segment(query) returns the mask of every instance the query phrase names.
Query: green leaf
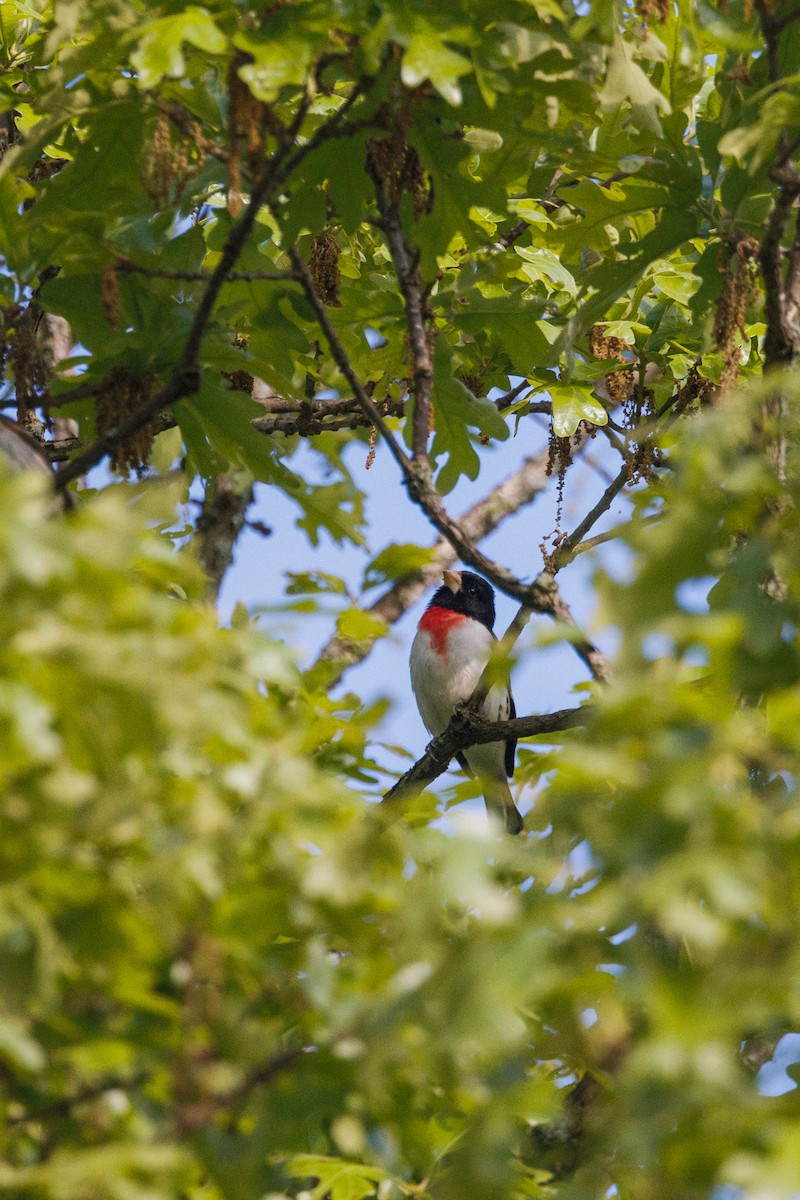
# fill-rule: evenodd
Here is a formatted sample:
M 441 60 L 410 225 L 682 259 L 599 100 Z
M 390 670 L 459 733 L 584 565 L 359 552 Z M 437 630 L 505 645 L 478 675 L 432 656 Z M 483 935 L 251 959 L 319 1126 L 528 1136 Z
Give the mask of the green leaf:
M 285 591 L 289 595 L 305 595 L 324 594 L 347 595 L 347 588 L 345 582 L 339 577 L 326 572 L 318 571 L 303 572 L 287 571 L 286 576 L 289 581 Z
M 347 641 L 358 644 L 371 642 L 378 638 L 385 637 L 388 632 L 389 627 L 385 621 L 364 610 L 357 608 L 349 608 L 339 615 L 336 626 L 337 636 Z
M 600 96 L 603 108 L 607 111 L 626 101 L 630 104 L 633 118 L 642 128 L 660 135 L 661 125 L 658 116 L 659 111 L 667 114 L 671 112 L 669 101 L 654 85 L 639 65 L 632 60 L 630 46 L 620 37 L 616 35 L 608 52 L 608 67 L 604 86 Z
M 364 515 L 362 495 L 349 480 L 322 485 L 313 485 L 297 474 L 289 470 L 284 463 L 275 461 L 273 465 L 275 473 L 275 480 L 290 498 L 301 508 L 303 515 L 298 521 L 299 527 L 305 530 L 313 547 L 319 544 L 321 530 L 326 530 L 337 544 L 347 541 L 360 546 L 364 542 L 363 525 Z
M 228 42 L 208 10 L 191 4 L 181 12 L 171 16 L 166 16 L 146 24 L 138 48 L 131 55 L 131 61 L 137 70 L 139 86 L 145 89 L 153 88 L 163 77 L 180 78 L 185 72 L 185 59 L 183 53 L 183 43 L 187 42 L 208 54 L 219 55 L 225 52 Z
M 435 418 L 435 430 L 431 453 L 434 459 L 445 453 L 449 459 L 440 470 L 437 479 L 437 485 L 443 494 L 448 494 L 463 473 L 473 480 L 478 474 L 479 460 L 469 433 L 469 428 L 477 429 L 485 438 L 502 441 L 508 437 L 508 429 L 504 420 L 490 400 L 475 398 L 467 387 L 452 374 L 452 352 L 443 339 L 438 339 L 435 353 L 433 399 Z
M 304 38 L 285 34 L 280 40 L 258 41 L 252 38 L 239 36 L 235 43 L 253 54 L 255 61 L 239 67 L 239 74 L 257 99 L 270 103 L 275 100 L 279 92 L 285 85 L 301 83 L 305 78 L 313 56 L 313 43 Z
M 503 145 L 503 136 L 494 130 L 474 127 L 465 131 L 464 140 L 476 153 L 487 153 L 499 150 Z
M 556 384 L 551 389 L 553 412 L 553 431 L 557 437 L 570 437 L 575 433 L 580 422 L 585 421 L 595 425 L 606 425 L 609 416 L 600 402 L 592 393 L 590 388 L 571 384 Z
M 555 254 L 543 247 L 515 247 L 515 252 L 523 261 L 522 272 L 533 282 L 540 280 L 557 285 L 573 296 L 577 293 L 577 284 L 571 272 L 565 268 Z
M 211 447 L 227 464 L 246 467 L 256 479 L 265 482 L 274 482 L 275 470 L 269 440 L 253 428 L 252 420 L 263 415 L 263 409 L 242 392 L 232 389 L 212 371 L 204 371 L 200 391 L 190 399 L 180 402 L 181 417 L 187 410 L 194 414 Z
M 653 275 L 653 282 L 666 297 L 688 306 L 695 292 L 700 285 L 701 281 L 698 277 L 691 275 L 681 275 L 676 273 L 658 272 Z
M 462 94 L 458 79 L 471 70 L 469 61 L 461 55 L 447 47 L 435 29 L 417 14 L 414 22 L 415 32 L 405 46 L 401 69 L 402 82 L 409 88 L 417 88 L 428 79 L 449 104 L 456 106 L 461 103 Z
M 394 581 L 416 573 L 422 568 L 437 560 L 434 549 L 420 547 L 416 545 L 392 543 L 372 559 L 365 570 L 363 581 L 364 588 L 370 588 L 389 581 Z
M 308 1192 L 309 1200 L 320 1200 L 329 1195 L 332 1200 L 362 1200 L 376 1195 L 377 1184 L 391 1176 L 381 1168 L 340 1159 L 308 1154 L 295 1156 L 289 1163 L 289 1171 L 296 1178 L 312 1177 L 320 1181 Z
M 24 223 L 18 210 L 25 200 L 33 195 L 33 189 L 24 181 L 16 178 L 10 173 L 0 174 L 0 253 L 10 268 L 24 279 L 26 274 L 26 253 L 28 249 Z

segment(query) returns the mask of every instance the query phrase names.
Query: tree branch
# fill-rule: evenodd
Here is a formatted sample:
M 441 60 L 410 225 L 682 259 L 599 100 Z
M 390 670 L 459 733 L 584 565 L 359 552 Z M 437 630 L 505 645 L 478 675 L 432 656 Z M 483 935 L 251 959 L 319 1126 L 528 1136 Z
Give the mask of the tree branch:
M 792 309 L 793 320 L 789 320 L 790 312 L 785 291 L 783 261 L 783 241 L 792 211 L 800 194 L 800 171 L 789 159 L 788 148 L 770 171 L 770 177 L 777 185 L 777 191 L 760 250 L 759 258 L 765 289 L 765 313 L 767 328 L 764 345 L 764 370 L 790 364 L 797 354 L 800 343 L 800 331 L 797 324 L 797 307 Z M 800 248 L 797 238 L 789 254 L 792 288 L 799 270 Z
M 426 458 L 431 419 L 433 368 L 418 266 L 418 254 L 412 255 L 405 240 L 397 201 L 390 202 L 378 173 L 373 171 L 376 197 L 381 219 L 381 226 L 386 236 L 405 306 L 409 336 L 409 345 L 412 363 L 412 393 L 414 401 L 413 415 L 412 446 L 414 459 Z
M 630 478 L 631 470 L 630 464 L 626 463 L 607 487 L 595 505 L 578 524 L 570 535 L 561 542 L 556 553 L 553 557 L 553 572 L 560 570 L 574 558 L 578 548 L 585 536 L 597 521 L 610 507 L 614 499 L 623 489 Z
M 277 1077 L 293 1067 L 306 1051 L 306 1047 L 297 1047 L 280 1052 L 251 1070 L 241 1081 L 224 1092 L 207 1097 L 196 1103 L 179 1105 L 176 1111 L 176 1122 L 183 1133 L 207 1126 L 220 1113 L 229 1110 L 259 1087 L 271 1082 Z
M 46 1121 L 55 1118 L 69 1115 L 75 1107 L 99 1098 L 109 1091 L 116 1090 L 129 1091 L 139 1086 L 150 1078 L 150 1071 L 142 1070 L 129 1077 L 116 1077 L 108 1078 L 98 1083 L 89 1085 L 70 1095 L 52 1101 L 31 1112 L 13 1116 L 6 1116 L 6 1121 L 9 1126 L 22 1126 Z
M 578 708 L 561 710 L 548 714 L 539 714 L 491 724 L 465 706 L 460 707 L 454 714 L 446 730 L 430 742 L 423 756 L 384 794 L 381 803 L 395 805 L 407 802 L 447 770 L 452 758 L 469 746 L 514 738 L 521 738 L 553 733 L 583 725 L 593 711 L 589 705 Z
M 273 416 L 256 418 L 250 423 L 257 431 L 267 436 L 277 433 L 288 435 L 312 436 L 320 433 L 342 429 L 373 428 L 373 422 L 356 401 L 349 400 L 325 401 L 301 405 L 291 408 L 287 404 L 284 411 Z M 405 409 L 404 401 L 382 401 L 379 410 L 384 415 L 402 416 Z
M 207 488 L 196 524 L 199 558 L 209 578 L 209 589 L 211 598 L 216 601 L 225 574 L 232 562 L 235 544 L 246 523 L 246 514 L 254 496 L 252 483 L 243 481 L 230 474 L 221 473 Z
M 761 246 L 759 258 L 765 289 L 765 312 L 767 327 L 764 346 L 764 369 L 790 364 L 800 350 L 800 329 L 797 322 L 797 308 L 791 313 L 795 320 L 790 320 L 785 290 L 783 264 L 783 242 L 792 210 L 800 195 L 800 171 L 792 158 L 800 146 L 800 139 L 790 141 L 785 129 L 780 136 L 775 160 L 769 172 L 770 178 L 778 187 Z M 766 41 L 769 79 L 772 84 L 780 84 L 779 41 L 781 30 L 798 18 L 798 9 L 778 18 L 767 0 L 755 0 L 763 35 Z M 800 256 L 799 236 L 789 254 L 789 274 L 793 287 Z

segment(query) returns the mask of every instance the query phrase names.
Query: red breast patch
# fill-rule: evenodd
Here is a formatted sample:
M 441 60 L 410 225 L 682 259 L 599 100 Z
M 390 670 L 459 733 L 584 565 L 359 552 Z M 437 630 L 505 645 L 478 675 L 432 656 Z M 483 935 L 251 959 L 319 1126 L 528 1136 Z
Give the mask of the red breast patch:
M 429 608 L 423 615 L 419 622 L 419 629 L 424 630 L 429 636 L 434 650 L 441 655 L 447 655 L 447 640 L 451 628 L 469 619 L 466 615 L 452 610 L 435 606 Z

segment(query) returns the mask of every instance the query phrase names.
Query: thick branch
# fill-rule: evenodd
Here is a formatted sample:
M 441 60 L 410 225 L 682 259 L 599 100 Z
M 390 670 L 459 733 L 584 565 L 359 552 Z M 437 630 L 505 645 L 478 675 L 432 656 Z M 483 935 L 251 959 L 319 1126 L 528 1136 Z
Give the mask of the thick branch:
M 246 523 L 247 510 L 253 499 L 253 487 L 251 482 L 243 482 L 234 476 L 222 473 L 208 487 L 196 525 L 199 557 L 209 579 L 209 589 L 212 600 L 217 598 L 225 574 L 232 562 L 235 543 Z
M 795 236 L 788 255 L 788 263 L 785 287 L 784 320 L 786 328 L 795 331 L 795 347 L 800 343 L 800 208 L 798 208 L 795 220 Z
M 277 413 L 273 416 L 256 418 L 251 423 L 257 431 L 267 436 L 278 433 L 286 435 L 312 436 L 320 433 L 343 429 L 373 428 L 373 421 L 354 399 L 325 401 L 308 404 L 297 403 L 292 407 L 283 401 L 283 411 L 270 410 Z M 384 415 L 403 416 L 405 408 L 404 401 L 384 402 L 380 406 L 380 410 Z
M 785 130 L 780 136 L 776 157 L 770 171 L 770 178 L 777 186 L 777 192 L 768 221 L 759 256 L 765 290 L 765 312 L 767 328 L 764 346 L 765 369 L 790 364 L 800 351 L 800 329 L 797 322 L 797 308 L 791 304 L 790 293 L 794 291 L 794 279 L 799 269 L 800 238 L 796 238 L 789 255 L 789 276 L 785 289 L 783 263 L 783 242 L 793 208 L 800 196 L 800 171 L 792 159 L 800 147 L 800 138 L 791 143 Z M 763 0 L 756 1 L 762 32 L 766 42 L 769 78 L 772 84 L 780 84 L 779 40 L 782 29 L 798 18 L 798 9 L 777 18 L 772 5 Z
M 791 364 L 800 347 L 800 330 L 797 324 L 797 308 L 786 304 L 788 297 L 785 290 L 783 262 L 783 242 L 792 211 L 800 194 L 800 171 L 788 158 L 787 152 L 784 162 L 777 164 L 769 174 L 778 187 L 759 255 L 765 290 L 765 313 L 767 328 L 764 345 L 764 369 Z M 796 260 L 800 255 L 797 239 L 789 254 L 792 289 L 799 269 Z
M 788 255 L 789 265 L 785 272 L 783 245 L 792 211 L 800 197 L 800 170 L 793 160 L 800 146 L 800 138 L 791 143 L 784 130 L 779 139 L 776 157 L 769 174 L 777 189 L 759 254 L 759 260 L 764 283 L 766 330 L 764 342 L 764 372 L 791 365 L 800 353 L 800 325 L 797 298 L 800 267 L 800 236 L 796 237 Z M 765 458 L 779 480 L 784 482 L 786 469 L 786 438 L 783 426 L 787 408 L 787 396 L 778 389 L 766 396 L 763 406 L 763 414 L 766 431 Z M 779 46 L 780 34 L 785 25 L 775 20 L 771 5 L 764 0 L 755 0 L 766 44 L 769 78 L 774 85 L 781 82 Z M 788 13 L 790 22 L 796 18 Z
M 585 724 L 592 710 L 590 706 L 524 717 L 496 723 L 487 722 L 464 706 L 456 712 L 446 730 L 430 742 L 424 754 L 383 796 L 382 803 L 395 805 L 409 801 L 448 769 L 450 762 L 459 752 L 472 745 L 504 740 L 511 737 L 520 738 L 553 733 Z

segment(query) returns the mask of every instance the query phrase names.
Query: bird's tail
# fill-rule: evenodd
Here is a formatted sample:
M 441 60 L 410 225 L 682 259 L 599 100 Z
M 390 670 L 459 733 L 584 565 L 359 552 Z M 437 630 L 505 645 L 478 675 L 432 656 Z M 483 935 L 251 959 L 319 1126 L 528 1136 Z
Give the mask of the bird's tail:
M 516 835 L 523 831 L 523 818 L 516 807 L 508 785 L 504 780 L 488 779 L 484 777 L 481 781 L 484 792 L 484 797 L 488 813 L 502 817 L 506 830 L 509 834 Z

